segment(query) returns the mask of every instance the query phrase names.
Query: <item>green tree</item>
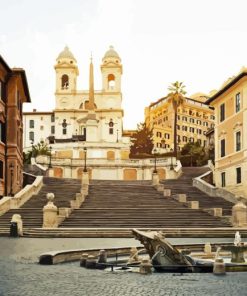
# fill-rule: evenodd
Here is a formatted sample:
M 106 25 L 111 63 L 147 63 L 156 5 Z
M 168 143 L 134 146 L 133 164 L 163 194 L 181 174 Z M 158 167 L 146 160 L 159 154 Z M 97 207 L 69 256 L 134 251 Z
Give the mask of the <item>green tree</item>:
M 192 142 L 190 142 L 185 145 L 184 146 L 181 151 L 181 155 L 180 159 L 183 164 L 183 161 L 185 166 L 190 165 L 190 166 L 195 165 L 202 165 L 207 161 L 208 157 L 207 153 L 205 152 L 205 148 L 201 146 L 201 145 L 198 141 L 194 143 Z
M 39 155 L 46 155 L 50 156 L 50 150 L 47 144 L 43 141 L 42 141 L 37 144 L 32 146 L 31 150 L 27 151 L 28 152 L 23 152 L 24 163 L 26 164 L 30 164 L 31 162 L 31 158 L 33 157 L 37 157 Z
M 185 89 L 184 91 L 185 85 L 183 85 L 183 82 L 179 82 L 177 81 L 173 83 L 168 87 L 169 94 L 168 95 L 168 102 L 171 102 L 174 110 L 174 140 L 173 138 L 174 144 L 174 156 L 177 157 L 177 113 L 178 107 L 184 103 L 184 96 L 186 93 Z
M 145 123 L 141 123 L 137 125 L 137 131 L 131 138 L 131 140 L 132 144 L 130 150 L 130 155 L 131 157 L 136 156 L 142 154 L 146 154 L 147 156 L 152 154 L 153 146 L 153 142 L 152 140 L 153 134 L 152 130 L 148 129 Z

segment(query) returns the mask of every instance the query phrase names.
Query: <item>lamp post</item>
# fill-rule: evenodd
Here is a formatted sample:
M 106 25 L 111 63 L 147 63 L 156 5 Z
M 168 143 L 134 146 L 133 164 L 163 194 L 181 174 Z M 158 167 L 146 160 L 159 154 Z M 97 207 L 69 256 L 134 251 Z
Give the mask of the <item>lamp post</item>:
M 155 147 L 153 151 L 154 157 L 154 169 L 153 173 L 157 173 L 156 163 L 156 159 L 157 153 L 156 155 L 157 151 Z
M 10 196 L 14 196 L 13 191 L 13 178 L 14 166 L 12 162 L 9 167 L 10 171 Z
M 171 155 L 171 161 L 170 170 L 173 170 L 174 169 L 173 162 L 173 149 L 172 148 L 170 149 Z
M 51 156 L 52 146 L 50 146 L 49 149 L 50 153 L 49 164 L 49 166 L 47 167 L 52 168 L 51 160 L 52 154 Z
M 83 172 L 87 172 L 87 149 L 88 148 L 84 147 L 84 167 Z

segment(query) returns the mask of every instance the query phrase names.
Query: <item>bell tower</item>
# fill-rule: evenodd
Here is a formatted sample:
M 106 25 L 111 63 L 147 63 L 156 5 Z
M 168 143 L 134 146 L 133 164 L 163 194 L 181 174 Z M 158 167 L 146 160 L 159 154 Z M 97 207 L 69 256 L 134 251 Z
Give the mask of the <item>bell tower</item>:
M 67 46 L 66 46 L 63 51 L 59 54 L 56 60 L 56 65 L 54 66 L 56 73 L 56 94 L 62 94 L 60 95 L 66 94 L 70 94 L 76 92 L 77 82 L 77 77 L 79 74 L 77 63 L 77 62 L 75 58 Z
M 109 50 L 106 52 L 102 60 L 101 70 L 102 74 L 102 91 L 105 92 L 121 92 L 121 82 L 122 68 L 121 59 L 118 54 L 114 49 L 113 46 L 110 46 Z

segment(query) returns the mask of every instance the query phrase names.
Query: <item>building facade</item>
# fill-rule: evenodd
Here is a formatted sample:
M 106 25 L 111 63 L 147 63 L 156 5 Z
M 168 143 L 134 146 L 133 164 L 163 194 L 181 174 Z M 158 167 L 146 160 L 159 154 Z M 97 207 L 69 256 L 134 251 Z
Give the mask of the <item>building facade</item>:
M 239 74 L 226 81 L 221 88 L 209 99 L 207 103 L 214 107 L 216 119 L 215 124 L 215 176 L 214 176 L 217 187 L 224 187 L 228 190 L 238 195 L 244 195 L 247 199 L 247 99 L 247 69 L 243 68 Z
M 205 103 L 206 97 L 202 95 L 198 94 L 195 98 L 185 98 L 183 105 L 178 107 L 177 120 L 177 146 L 179 151 L 186 143 L 199 141 L 202 146 L 206 146 L 206 134 L 208 130 L 214 126 L 214 110 Z M 168 98 L 164 97 L 146 107 L 145 110 L 145 122 L 148 127 L 153 130 L 153 140 L 155 148 L 161 153 L 168 152 L 174 150 L 174 119 L 175 113 L 172 104 L 168 102 Z
M 31 101 L 25 71 L 20 68 L 10 68 L 0 55 L 0 197 L 7 195 L 13 195 L 23 188 L 23 177 L 22 173 L 23 169 L 23 126 L 22 107 L 23 103 Z
M 25 148 L 30 150 L 32 143 L 36 144 L 47 139 L 52 148 L 52 168 L 49 172 L 56 177 L 65 177 L 80 178 L 82 174 L 85 158 L 91 178 L 96 179 L 124 180 L 151 179 L 154 164 L 153 160 L 142 161 L 129 159 L 130 145 L 130 132 L 123 134 L 123 117 L 121 84 L 122 70 L 122 65 L 121 58 L 112 46 L 106 52 L 102 59 L 101 69 L 102 81 L 102 86 L 101 90 L 94 90 L 94 81 L 93 64 L 91 59 L 89 70 L 89 90 L 77 90 L 77 82 L 79 71 L 76 59 L 68 47 L 66 47 L 58 56 L 54 67 L 56 76 L 55 97 L 55 109 L 52 113 L 46 112 L 28 112 L 24 114 L 25 130 Z M 159 163 L 159 169 L 160 175 L 167 177 L 166 168 L 169 169 L 169 161 L 165 160 Z M 49 159 L 44 157 L 40 157 L 36 160 L 45 165 L 48 165 Z

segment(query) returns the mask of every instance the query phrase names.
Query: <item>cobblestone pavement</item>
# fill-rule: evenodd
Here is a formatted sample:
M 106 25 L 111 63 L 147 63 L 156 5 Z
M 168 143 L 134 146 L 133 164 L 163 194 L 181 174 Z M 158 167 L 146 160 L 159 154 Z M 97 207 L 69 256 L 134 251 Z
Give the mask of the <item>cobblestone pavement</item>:
M 213 296 L 215 295 L 230 296 L 247 295 L 247 288 L 246 273 L 229 273 L 225 276 L 215 276 L 212 274 L 186 274 L 182 275 L 154 273 L 146 276 L 138 274 L 124 272 L 124 273 L 93 270 L 87 270 L 80 267 L 78 262 L 48 266 L 42 266 L 37 263 L 37 256 L 43 252 L 50 250 L 84 248 L 101 246 L 108 247 L 115 245 L 124 246 L 139 244 L 135 241 L 130 239 L 79 239 L 74 240 L 54 239 L 20 239 L 0 238 L 0 295 L 7 296 L 48 296 L 65 295 L 74 296 L 78 295 L 87 296 L 132 296 L 169 295 L 173 296 L 178 295 L 202 296 L 207 295 Z

